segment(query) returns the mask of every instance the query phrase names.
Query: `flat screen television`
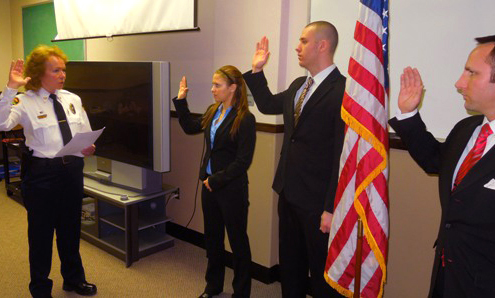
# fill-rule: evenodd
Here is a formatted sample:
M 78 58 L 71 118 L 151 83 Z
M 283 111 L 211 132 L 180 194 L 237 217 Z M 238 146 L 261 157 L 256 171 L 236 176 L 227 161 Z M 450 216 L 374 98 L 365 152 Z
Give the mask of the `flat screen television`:
M 93 130 L 105 128 L 104 132 L 96 142 L 96 151 L 94 155 L 158 172 L 170 172 L 170 97 L 169 62 L 112 62 L 72 61 L 67 63 L 66 70 L 67 76 L 64 88 L 80 96 Z

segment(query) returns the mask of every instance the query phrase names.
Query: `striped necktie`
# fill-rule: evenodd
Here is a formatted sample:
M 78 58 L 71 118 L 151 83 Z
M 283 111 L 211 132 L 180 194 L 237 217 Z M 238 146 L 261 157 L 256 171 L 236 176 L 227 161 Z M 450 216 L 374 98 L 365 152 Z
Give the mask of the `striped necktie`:
M 474 147 L 470 151 L 464 160 L 457 174 L 454 184 L 453 191 L 457 187 L 465 176 L 469 171 L 479 160 L 481 158 L 486 146 L 488 136 L 490 136 L 493 132 L 487 122 L 482 128 L 476 140 Z
M 306 96 L 309 89 L 312 85 L 314 81 L 313 80 L 310 76 L 306 83 L 306 85 L 303 90 L 296 104 L 294 115 L 294 126 L 297 126 L 298 122 L 302 107 L 303 102 Z
M 51 93 L 49 97 L 53 100 L 54 109 L 58 122 L 62 136 L 63 142 L 65 146 L 72 138 L 72 136 L 70 128 L 67 121 L 66 115 L 63 108 L 61 104 L 57 99 L 57 96 Z

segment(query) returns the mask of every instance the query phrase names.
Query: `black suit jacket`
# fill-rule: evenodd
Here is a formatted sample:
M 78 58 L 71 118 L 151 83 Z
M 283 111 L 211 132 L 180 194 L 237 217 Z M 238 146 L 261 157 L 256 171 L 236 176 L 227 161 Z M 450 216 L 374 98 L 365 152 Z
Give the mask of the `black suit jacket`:
M 263 72 L 256 73 L 248 72 L 244 74 L 244 78 L 253 96 L 259 110 L 265 114 L 283 114 L 284 124 L 284 136 L 281 154 L 273 185 L 273 189 L 279 194 L 283 191 L 288 201 L 301 208 L 308 210 L 333 212 L 333 203 L 338 181 L 339 163 L 343 143 L 345 126 L 340 114 L 345 85 L 345 77 L 340 74 L 339 70 L 335 68 L 318 87 L 309 99 L 301 112 L 298 125 L 294 128 L 294 102 L 296 93 L 305 81 L 307 77 L 300 77 L 293 81 L 287 90 L 274 95 L 269 89 Z
M 243 119 L 240 125 L 238 132 L 233 139 L 230 135 L 230 130 L 237 115 L 237 111 L 232 109 L 217 130 L 215 136 L 213 148 L 211 148 L 210 132 L 212 123 L 210 122 L 204 131 L 206 144 L 206 152 L 201 165 L 199 177 L 202 180 L 208 179 L 209 184 L 213 191 L 226 187 L 237 187 L 249 182 L 248 181 L 247 171 L 252 161 L 255 146 L 256 136 L 255 119 L 254 115 L 248 112 Z M 186 100 L 178 100 L 174 97 L 173 101 L 179 118 L 179 122 L 186 134 L 194 134 L 202 132 L 201 123 L 201 118 L 193 118 L 190 114 Z M 212 175 L 208 177 L 206 170 L 207 164 L 211 158 L 211 165 Z
M 439 174 L 439 190 L 442 212 L 441 221 L 436 244 L 436 252 L 430 291 L 431 296 L 441 261 L 442 250 L 445 256 L 445 282 L 444 297 L 495 297 L 495 190 L 484 186 L 495 178 L 495 147 L 489 150 L 467 174 L 453 192 L 451 191 L 455 168 L 473 132 L 483 122 L 483 116 L 474 116 L 461 120 L 452 130 L 444 143 L 440 143 L 428 132 L 419 114 L 399 122 L 396 118 L 390 120 L 391 125 L 405 143 L 411 155 L 420 166 L 428 173 Z

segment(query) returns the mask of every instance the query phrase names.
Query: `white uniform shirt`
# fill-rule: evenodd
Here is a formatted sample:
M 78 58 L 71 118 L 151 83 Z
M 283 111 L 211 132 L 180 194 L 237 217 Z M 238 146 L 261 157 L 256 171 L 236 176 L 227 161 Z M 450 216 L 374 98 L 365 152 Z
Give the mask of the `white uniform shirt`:
M 9 131 L 18 124 L 22 125 L 27 146 L 33 151 L 33 156 L 43 158 L 53 158 L 56 154 L 63 146 L 63 142 L 57 118 L 54 109 L 52 99 L 48 96 L 51 94 L 41 87 L 38 91 L 28 91 L 24 94 L 20 94 L 16 96 L 17 90 L 6 87 L 0 97 L 0 130 L 5 131 Z M 66 90 L 57 90 L 55 93 L 59 101 L 63 106 L 72 135 L 73 136 L 77 133 L 91 131 L 89 120 L 85 111 L 84 111 L 80 97 Z M 80 152 L 77 156 L 84 157 Z

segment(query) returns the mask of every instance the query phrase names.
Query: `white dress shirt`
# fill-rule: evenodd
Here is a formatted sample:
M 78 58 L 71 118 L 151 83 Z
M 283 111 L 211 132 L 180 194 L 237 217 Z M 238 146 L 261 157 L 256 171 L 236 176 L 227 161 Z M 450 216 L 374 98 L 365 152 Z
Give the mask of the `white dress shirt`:
M 33 156 L 43 158 L 53 158 L 60 149 L 64 146 L 57 118 L 54 111 L 53 102 L 49 97 L 50 93 L 41 87 L 38 91 L 28 91 L 24 94 L 20 94 L 16 96 L 17 90 L 6 87 L 0 97 L 0 130 L 5 131 L 9 131 L 18 124 L 22 125 L 27 147 L 33 151 Z M 59 101 L 63 107 L 73 136 L 77 133 L 91 131 L 89 120 L 85 111 L 84 111 L 80 97 L 66 90 L 57 90 L 55 93 Z M 84 157 L 80 152 L 77 156 Z
M 333 64 L 321 71 L 316 75 L 313 77 L 313 81 L 314 81 L 312 85 L 309 89 L 303 101 L 301 108 L 301 114 L 305 105 L 314 92 L 318 87 L 331 72 L 336 68 L 336 64 Z M 294 109 L 300 96 L 303 91 L 303 90 L 306 85 L 307 80 L 311 77 L 309 75 L 306 79 L 305 83 L 299 88 L 294 99 Z

